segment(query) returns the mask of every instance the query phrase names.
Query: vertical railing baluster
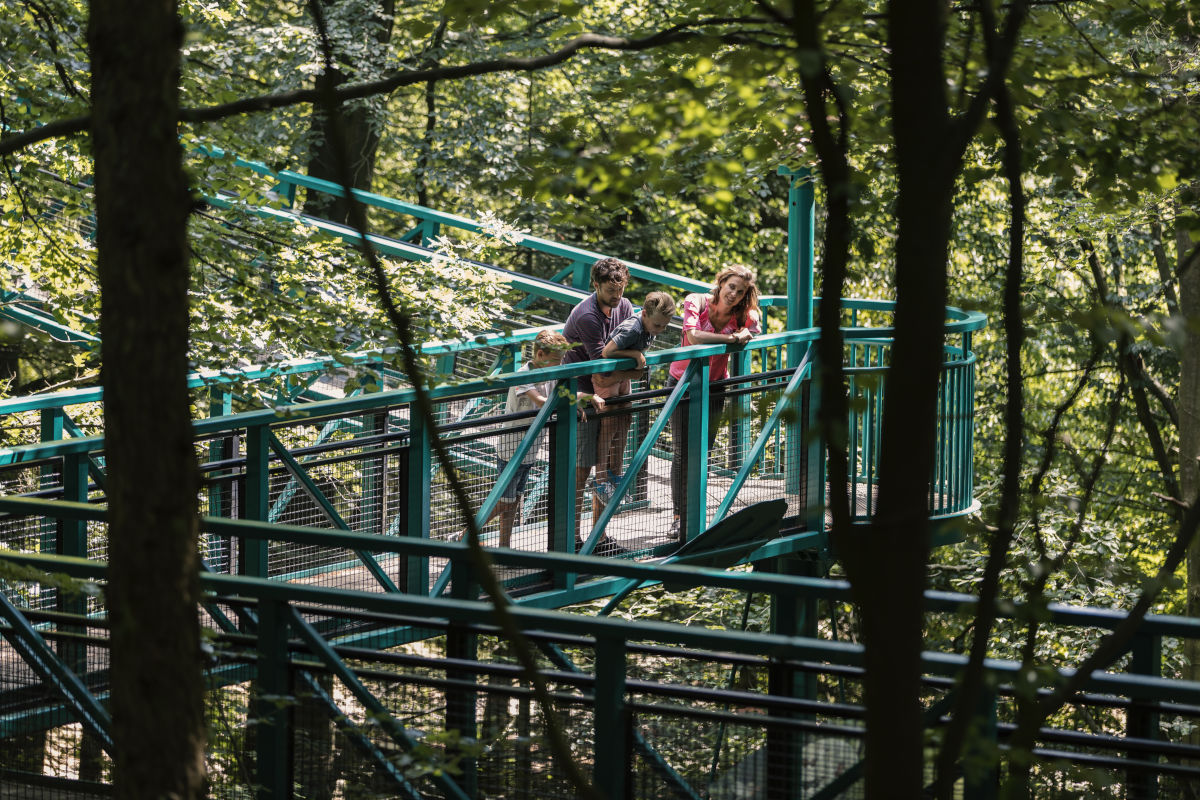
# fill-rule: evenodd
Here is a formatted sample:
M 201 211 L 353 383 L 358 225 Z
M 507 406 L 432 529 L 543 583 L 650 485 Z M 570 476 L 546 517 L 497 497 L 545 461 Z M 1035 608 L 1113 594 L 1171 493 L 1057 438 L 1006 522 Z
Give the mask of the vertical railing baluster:
M 265 424 L 257 424 L 247 427 L 246 443 L 245 507 L 243 513 L 246 519 L 264 521 L 268 520 L 270 483 L 269 476 L 270 461 L 269 446 L 270 427 Z M 239 562 L 239 571 L 243 574 L 264 578 L 269 576 L 269 540 L 244 538 L 240 541 L 241 555 Z
M 574 542 L 579 537 L 575 502 L 577 473 L 576 466 L 578 427 L 578 412 L 570 398 L 575 397 L 578 390 L 576 378 L 560 383 L 550 401 L 556 404 L 555 417 L 550 424 L 550 479 L 547 514 L 547 546 L 550 552 L 574 552 Z M 555 589 L 568 589 L 574 587 L 574 574 L 556 570 L 553 578 Z
M 746 394 L 735 397 L 732 404 L 730 426 L 730 452 L 725 465 L 728 469 L 736 471 L 741 468 L 744 455 L 751 440 L 750 422 L 751 410 L 751 396 Z M 746 351 L 732 353 L 730 360 L 730 375 L 741 376 L 749 373 L 750 353 Z
M 257 627 L 257 649 L 256 676 L 250 701 L 250 709 L 256 757 L 255 765 L 258 800 L 286 800 L 291 797 L 292 771 L 291 759 L 292 755 L 290 722 L 293 702 L 290 693 L 288 653 L 288 629 L 284 601 L 264 599 L 259 604 L 259 623 Z
M 698 359 L 688 388 L 687 407 L 684 417 L 686 421 L 687 459 L 685 465 L 685 503 L 686 531 L 681 532 L 690 541 L 706 529 L 707 518 L 708 438 L 709 425 L 713 423 L 709 417 L 710 389 L 709 377 L 710 373 L 709 358 Z
M 630 750 L 625 700 L 626 653 L 624 640 L 615 636 L 603 636 L 596 639 L 594 707 L 593 711 L 595 747 L 594 782 L 600 795 L 608 800 L 622 800 L 626 795 L 626 776 L 629 769 L 628 754 Z
M 409 426 L 409 438 L 407 454 L 403 536 L 429 539 L 430 531 L 432 481 L 431 432 L 427 421 L 414 401 L 408 406 Z M 404 591 L 411 593 L 427 593 L 429 589 L 429 566 L 428 557 L 423 555 L 406 555 L 401 557 L 397 585 Z

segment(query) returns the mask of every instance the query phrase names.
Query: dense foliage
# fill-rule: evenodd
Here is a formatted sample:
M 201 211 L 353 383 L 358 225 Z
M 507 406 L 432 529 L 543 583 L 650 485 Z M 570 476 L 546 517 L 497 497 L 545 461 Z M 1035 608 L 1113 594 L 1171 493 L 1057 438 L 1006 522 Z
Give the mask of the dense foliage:
M 363 0 L 326 0 L 330 31 L 346 86 L 410 73 L 422 77 L 350 102 L 373 190 L 471 216 L 492 215 L 511 227 L 703 279 L 731 260 L 754 265 L 766 294 L 784 293 L 787 183 L 775 170 L 814 163 L 813 127 L 805 115 L 801 78 L 818 54 L 798 47 L 787 14 L 768 3 L 580 3 L 536 1 L 384 4 Z M 1128 607 L 1157 568 L 1197 487 L 1185 474 L 1197 454 L 1186 445 L 1200 402 L 1186 382 L 1200 307 L 1185 286 L 1200 243 L 1194 144 L 1200 54 L 1194 12 L 1177 0 L 1052 3 L 1032 5 L 1006 77 L 1019 130 L 1027 207 L 1022 307 L 1025 419 L 1018 535 L 1003 573 L 1004 596 Z M 212 367 L 395 344 L 358 257 L 304 226 L 241 213 L 236 203 L 267 198 L 272 186 L 234 177 L 200 148 L 217 148 L 279 168 L 306 169 L 329 133 L 310 104 L 181 125 L 194 189 L 212 196 L 227 190 L 232 212 L 200 204 L 192 219 L 192 363 Z M 884 3 L 858 2 L 821 5 L 821 47 L 847 163 L 850 218 L 847 296 L 893 297 L 898 192 Z M 4 289 L 37 288 L 51 313 L 72 327 L 95 333 L 100 307 L 94 272 L 88 141 L 67 136 L 4 156 L 0 196 Z M 317 38 L 304 3 L 185 1 L 182 106 L 197 109 L 309 88 L 322 69 Z M 85 6 L 75 0 L 31 0 L 0 16 L 0 123 L 6 132 L 88 113 Z M 948 275 L 950 301 L 1000 318 L 1011 219 L 1000 129 L 989 121 L 967 149 L 956 191 Z M 1002 329 L 995 324 L 978 338 L 977 463 L 982 523 L 961 546 L 935 552 L 932 585 L 970 591 L 979 584 L 1000 489 L 1007 392 Z M 498 290 L 468 266 L 449 259 L 431 270 L 389 263 L 389 276 L 404 305 L 423 311 L 422 338 L 459 336 L 484 324 L 481 310 Z M 96 356 L 7 329 L 9 392 L 95 379 Z M 943 56 L 950 109 L 962 112 L 983 89 L 987 61 L 983 25 L 975 7 L 954 7 L 948 17 Z M 546 70 L 505 70 L 459 78 L 436 72 L 452 66 L 549 54 L 586 31 L 640 40 L 670 31 L 675 37 L 618 52 L 589 48 Z M 496 246 L 486 256 L 500 264 L 552 277 L 564 264 Z M 1088 642 L 1036 637 L 1038 662 L 1069 666 Z M 1005 624 L 992 637 L 993 653 L 1020 658 L 1025 625 Z M 1155 609 L 1191 613 L 1181 576 Z M 370 221 L 382 232 L 404 234 L 409 221 L 377 214 Z M 957 621 L 928 635 L 966 647 Z

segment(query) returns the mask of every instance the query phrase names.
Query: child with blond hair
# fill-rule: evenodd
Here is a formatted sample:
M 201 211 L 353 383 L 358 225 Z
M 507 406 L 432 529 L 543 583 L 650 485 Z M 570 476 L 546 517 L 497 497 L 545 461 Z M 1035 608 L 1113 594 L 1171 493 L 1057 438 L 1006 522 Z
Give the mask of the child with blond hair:
M 531 447 L 506 488 L 489 521 L 499 515 L 499 547 L 510 547 L 518 503 L 527 481 L 530 470 L 541 449 L 540 442 L 538 447 Z M 522 365 L 517 373 L 559 365 L 570 344 L 564 335 L 550 330 L 538 332 L 533 344 L 533 360 Z M 507 396 L 504 411 L 505 415 L 541 409 L 554 390 L 555 379 L 510 387 Z M 524 434 L 524 429 L 500 435 L 495 445 L 495 451 L 499 461 L 497 469 L 502 472 L 514 454 Z M 528 425 L 528 420 L 510 420 L 505 427 Z

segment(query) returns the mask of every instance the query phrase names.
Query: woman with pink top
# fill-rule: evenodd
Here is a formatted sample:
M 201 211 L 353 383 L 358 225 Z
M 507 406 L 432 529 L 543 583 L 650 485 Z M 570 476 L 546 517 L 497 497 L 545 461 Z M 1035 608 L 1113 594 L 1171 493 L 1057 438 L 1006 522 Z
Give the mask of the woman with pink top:
M 744 265 L 730 265 L 719 271 L 712 292 L 689 294 L 682 303 L 683 345 L 714 344 L 744 344 L 761 332 L 757 292 L 754 273 Z M 670 421 L 674 455 L 671 465 L 670 474 L 673 512 L 672 536 L 683 542 L 687 529 L 685 514 L 685 479 L 687 459 L 687 400 L 677 407 Z M 714 388 L 710 393 L 708 447 L 712 448 L 718 428 L 716 421 L 724 406 L 724 392 Z M 727 378 L 729 354 L 711 356 L 709 363 L 709 381 L 716 381 Z M 668 387 L 673 387 L 683 377 L 688 361 L 676 361 L 671 364 Z

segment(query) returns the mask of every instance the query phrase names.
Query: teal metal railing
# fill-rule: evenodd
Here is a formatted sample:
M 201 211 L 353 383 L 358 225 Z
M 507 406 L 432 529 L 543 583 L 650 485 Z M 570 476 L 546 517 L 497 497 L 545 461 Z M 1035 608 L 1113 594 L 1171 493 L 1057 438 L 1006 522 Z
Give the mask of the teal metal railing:
M 213 417 L 196 422 L 197 456 L 204 463 L 206 511 L 235 517 L 422 538 L 451 538 L 466 526 L 449 497 L 441 465 L 432 462 L 431 436 L 442 438 L 474 497 L 476 519 L 486 521 L 521 458 L 502 469 L 493 450 L 497 437 L 519 431 L 524 455 L 545 437 L 553 440 L 539 470 L 544 500 L 526 523 L 523 546 L 547 550 L 590 552 L 610 534 L 636 554 L 655 555 L 671 550 L 669 495 L 663 490 L 673 453 L 663 442 L 670 412 L 685 396 L 647 389 L 636 394 L 626 413 L 645 420 L 629 443 L 625 473 L 612 503 L 598 511 L 575 514 L 574 436 L 578 423 L 568 392 L 536 418 L 503 420 L 518 427 L 498 432 L 495 416 L 478 416 L 480 409 L 497 407 L 509 386 L 536 378 L 559 380 L 566 391 L 577 376 L 621 366 L 619 361 L 553 367 L 538 373 L 500 373 L 432 389 L 439 416 L 434 430 L 412 416 L 414 391 L 405 389 Z M 792 547 L 823 548 L 824 462 L 821 440 L 811 436 L 810 367 L 804 358 L 795 368 L 733 376 L 722 387 L 728 398 L 726 416 L 708 420 L 710 384 L 707 380 L 684 381 L 700 402 L 690 404 L 693 423 L 720 427 L 716 450 L 695 446 L 682 470 L 689 476 L 689 539 L 740 506 L 779 496 L 789 498 L 787 530 L 816 536 L 793 541 Z M 966 514 L 974 508 L 972 485 L 973 357 L 968 349 L 970 332 L 981 324 L 979 317 L 959 312 L 948 333 L 963 343 L 950 348 L 942 379 L 935 474 L 931 476 L 930 515 L 938 518 Z M 103 437 L 63 439 L 62 410 L 50 406 L 43 432 L 57 441 L 0 450 L 0 479 L 7 494 L 62 498 L 78 502 L 103 498 Z M 318 553 L 257 544 L 235 554 L 227 541 L 205 540 L 215 568 L 277 578 L 310 580 L 362 567 L 378 590 L 428 591 L 436 587 L 443 568 L 425 561 L 383 566 L 362 555 L 350 563 Z M 878 450 L 879 411 L 887 381 L 887 329 L 855 329 L 846 331 L 847 351 L 857 356 L 847 372 L 853 402 L 850 483 L 855 491 L 857 520 L 871 516 Z M 744 364 L 814 341 L 816 330 L 761 336 L 733 355 Z M 652 371 L 661 372 L 673 360 L 690 357 L 694 366 L 728 347 L 710 346 L 647 353 Z M 54 543 L 59 552 L 104 556 L 104 532 L 79 530 L 70 544 Z M 0 539 L 28 549 L 28 530 L 6 530 L 0 522 Z M 42 550 L 51 550 L 43 522 Z

